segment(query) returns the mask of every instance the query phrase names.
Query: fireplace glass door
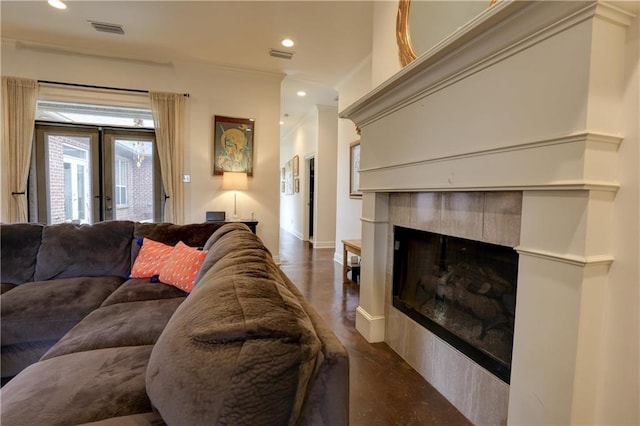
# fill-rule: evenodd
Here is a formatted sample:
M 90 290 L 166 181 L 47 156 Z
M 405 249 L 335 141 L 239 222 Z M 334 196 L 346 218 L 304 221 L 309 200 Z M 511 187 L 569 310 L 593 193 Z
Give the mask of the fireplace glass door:
M 394 226 L 393 304 L 397 308 L 506 382 L 509 382 L 515 313 L 518 254 L 513 248 Z

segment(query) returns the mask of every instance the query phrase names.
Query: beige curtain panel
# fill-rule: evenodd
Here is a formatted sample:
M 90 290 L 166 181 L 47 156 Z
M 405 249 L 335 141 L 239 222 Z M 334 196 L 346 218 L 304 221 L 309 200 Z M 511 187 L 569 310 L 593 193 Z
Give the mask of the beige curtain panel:
M 183 94 L 155 92 L 149 93 L 153 116 L 163 184 L 166 197 L 164 211 L 164 221 L 179 224 L 184 224 L 184 213 L 183 190 L 181 179 L 183 164 L 185 98 Z
M 24 222 L 28 221 L 27 198 L 26 192 L 32 149 L 32 144 L 38 87 L 38 82 L 34 80 L 12 77 L 2 77 L 2 171 L 0 220 L 5 223 Z

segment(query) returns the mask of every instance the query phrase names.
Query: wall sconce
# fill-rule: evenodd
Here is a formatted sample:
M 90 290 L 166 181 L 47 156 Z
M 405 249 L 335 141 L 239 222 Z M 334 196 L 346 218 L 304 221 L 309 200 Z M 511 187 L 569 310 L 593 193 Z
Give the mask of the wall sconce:
M 248 182 L 247 173 L 243 172 L 226 172 L 226 170 L 223 174 L 223 181 L 222 190 L 234 190 L 234 205 L 233 218 L 237 219 L 237 191 L 243 191 L 248 190 Z

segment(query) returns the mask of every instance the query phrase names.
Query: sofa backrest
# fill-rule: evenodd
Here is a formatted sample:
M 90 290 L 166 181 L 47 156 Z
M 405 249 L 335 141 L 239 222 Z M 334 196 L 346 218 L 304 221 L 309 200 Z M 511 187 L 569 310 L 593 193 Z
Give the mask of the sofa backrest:
M 4 284 L 20 284 L 33 281 L 36 267 L 36 262 L 38 251 L 40 247 L 44 225 L 32 223 L 15 223 L 13 224 L 0 224 L 0 282 Z
M 203 247 L 212 234 L 224 224 L 221 223 L 201 223 L 181 225 L 177 225 L 169 223 L 135 223 L 134 234 L 135 238 L 144 237 L 166 244 L 174 246 L 180 241 L 189 246 L 194 247 Z
M 168 424 L 296 424 L 303 407 L 308 388 L 322 358 L 322 344 L 309 317 L 297 299 L 287 288 L 271 256 L 258 237 L 247 230 L 237 229 L 217 238 L 207 254 L 217 258 L 182 305 L 175 312 L 155 345 L 148 365 L 146 381 L 147 392 L 153 404 Z
M 68 278 L 84 276 L 121 276 L 126 278 L 129 274 L 131 266 L 131 244 L 133 236 L 134 223 L 130 221 L 106 221 L 91 225 L 57 224 L 44 227 L 42 234 L 42 241 L 38 252 L 34 280 L 40 281 L 58 278 Z

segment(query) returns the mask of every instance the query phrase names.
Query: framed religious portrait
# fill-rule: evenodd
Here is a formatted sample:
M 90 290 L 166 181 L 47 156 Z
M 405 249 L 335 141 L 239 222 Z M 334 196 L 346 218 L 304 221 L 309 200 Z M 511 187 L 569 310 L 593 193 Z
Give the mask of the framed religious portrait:
M 245 172 L 249 176 L 253 176 L 254 131 L 255 125 L 255 121 L 251 119 L 236 118 L 220 116 L 214 116 L 213 129 L 212 133 L 213 137 L 213 175 L 222 175 L 225 171 L 238 172 Z
M 350 190 L 349 194 L 351 198 L 362 198 L 362 193 L 359 189 L 360 156 L 360 141 L 356 141 L 350 144 L 350 178 L 349 180 Z

